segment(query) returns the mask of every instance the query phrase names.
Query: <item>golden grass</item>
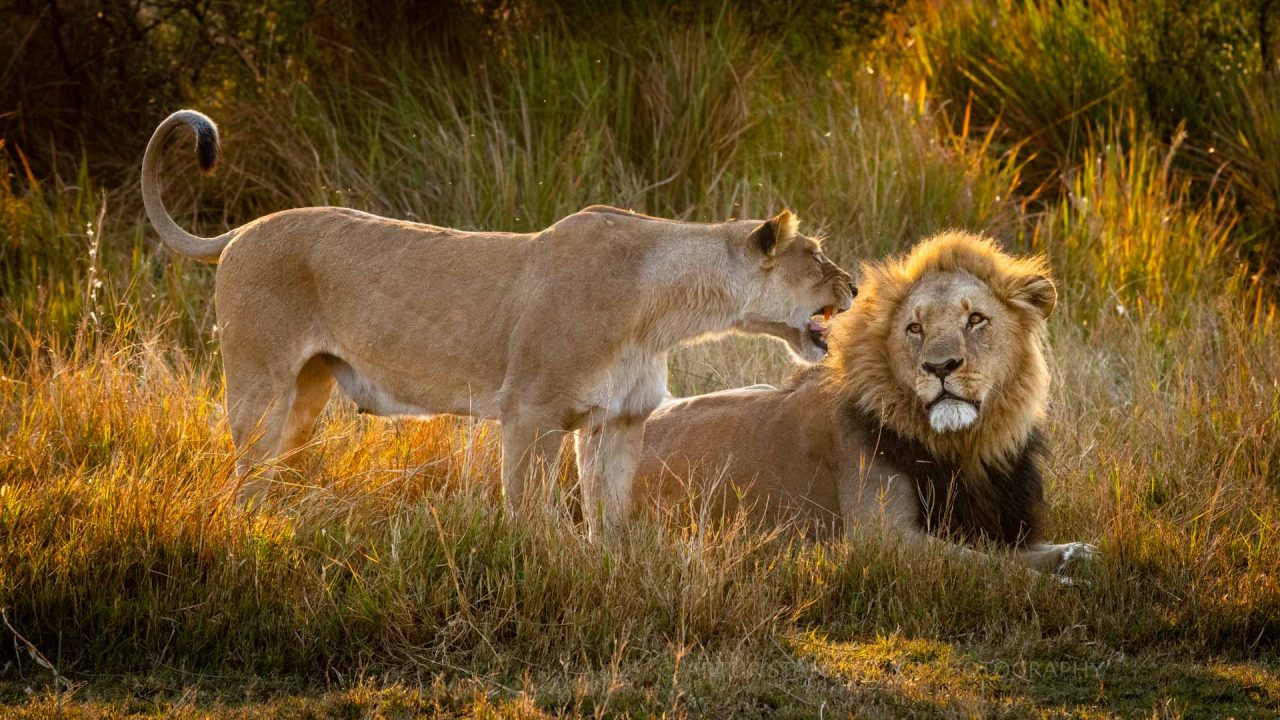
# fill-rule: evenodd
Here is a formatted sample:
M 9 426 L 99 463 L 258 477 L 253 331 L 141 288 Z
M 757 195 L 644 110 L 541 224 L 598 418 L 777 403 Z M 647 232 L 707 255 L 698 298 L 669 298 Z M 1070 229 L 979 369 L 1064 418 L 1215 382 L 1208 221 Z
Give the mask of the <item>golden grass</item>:
M 1 385 L 0 598 L 16 628 L 51 657 L 58 646 L 80 684 L 103 670 L 282 675 L 425 667 L 456 677 L 509 678 L 564 662 L 578 674 L 613 662 L 637 674 L 647 658 L 747 651 L 794 669 L 804 656 L 776 650 L 776 639 L 810 631 L 856 639 L 883 633 L 975 648 L 989 658 L 1086 658 L 1173 653 L 1182 658 L 1246 658 L 1273 653 L 1280 628 L 1275 482 L 1280 456 L 1274 437 L 1280 414 L 1280 371 L 1272 360 L 1280 345 L 1273 313 L 1257 311 L 1246 297 L 1197 298 L 1177 310 L 1062 312 L 1053 325 L 1057 388 L 1050 432 L 1055 448 L 1049 471 L 1053 538 L 1097 540 L 1106 552 L 1091 589 L 1069 589 L 1012 576 L 999 566 L 957 567 L 938 557 L 903 556 L 891 543 L 813 545 L 744 528 L 664 530 L 641 521 L 623 545 L 609 551 L 585 542 L 575 512 L 569 468 L 534 517 L 514 526 L 498 512 L 496 428 L 460 418 L 398 423 L 367 419 L 338 402 L 324 420 L 304 474 L 286 478 L 277 510 L 241 516 L 216 494 L 234 470 L 216 371 L 161 335 L 131 344 L 107 338 L 5 364 Z M 733 340 L 678 356 L 676 366 L 717 368 L 720 374 L 685 382 L 707 388 L 744 381 L 735 358 L 754 358 L 755 380 L 778 380 L 777 348 Z M 938 713 L 1000 707 L 964 673 L 951 673 Z M 530 692 L 542 707 L 555 694 L 552 683 Z M 597 703 L 616 691 L 606 684 L 584 691 Z M 736 683 L 758 676 L 759 668 L 747 661 Z M 895 692 L 913 704 L 932 691 Z

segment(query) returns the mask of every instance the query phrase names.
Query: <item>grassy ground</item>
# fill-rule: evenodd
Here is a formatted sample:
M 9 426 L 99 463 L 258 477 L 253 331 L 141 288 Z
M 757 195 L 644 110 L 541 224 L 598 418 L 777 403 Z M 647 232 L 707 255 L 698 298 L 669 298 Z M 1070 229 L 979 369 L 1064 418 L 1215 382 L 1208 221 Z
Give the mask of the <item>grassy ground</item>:
M 994 4 L 996 17 L 924 6 L 891 27 L 879 46 L 815 70 L 764 44 L 729 16 L 675 25 L 637 23 L 627 34 L 547 32 L 513 42 L 467 73 L 442 59 L 384 56 L 275 79 L 271 93 L 198 102 L 224 125 L 226 163 L 214 179 L 193 179 L 190 147 L 173 149 L 166 199 L 184 224 L 208 232 L 283 207 L 326 202 L 463 227 L 529 230 L 594 201 L 698 220 L 763 214 L 785 204 L 827 233 L 830 252 L 848 267 L 951 225 L 992 233 L 1012 248 L 1049 254 L 1063 294 L 1050 328 L 1055 381 L 1048 474 L 1052 539 L 1096 541 L 1106 552 L 1088 587 L 1065 588 L 984 565 L 960 565 L 878 541 L 817 544 L 742 528 L 656 528 L 642 521 L 609 552 L 582 539 L 570 467 L 547 486 L 541 512 L 513 525 L 496 504 L 497 428 L 461 418 L 397 423 L 358 417 L 346 402 L 333 402 L 305 466 L 270 512 L 241 515 L 215 497 L 234 469 L 223 413 L 209 269 L 156 248 L 140 215 L 136 176 L 33 177 L 11 160 L 0 201 L 0 602 L 12 641 L 0 656 L 0 698 L 5 716 L 374 717 L 577 714 L 955 716 L 1273 716 L 1280 711 L 1280 345 L 1274 277 L 1265 270 L 1267 169 L 1216 185 L 1202 171 L 1210 121 L 1170 129 L 1146 107 L 1123 32 L 1084 32 L 1123 14 L 1081 13 L 1076 3 Z M 682 395 L 786 377 L 786 354 L 765 340 L 734 339 L 677 353 L 671 389 Z M 1233 137 L 1261 158 L 1273 128 L 1250 120 Z M 1092 57 L 1089 76 L 1051 60 L 1064 50 Z M 1057 116 L 1082 122 L 1073 132 L 1034 133 Z M 1253 89 L 1244 116 L 1265 119 L 1265 91 Z M 979 35 L 997 20 L 1018 32 Z M 152 128 L 137 128 L 137 157 Z M 1066 102 L 1044 118 L 1028 110 Z

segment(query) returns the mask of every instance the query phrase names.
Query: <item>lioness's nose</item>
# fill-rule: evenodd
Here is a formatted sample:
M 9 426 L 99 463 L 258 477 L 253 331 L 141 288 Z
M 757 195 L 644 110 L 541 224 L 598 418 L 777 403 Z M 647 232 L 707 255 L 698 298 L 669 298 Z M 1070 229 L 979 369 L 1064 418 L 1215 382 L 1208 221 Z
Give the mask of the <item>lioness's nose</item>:
M 856 298 L 858 294 L 858 288 L 854 283 L 852 279 L 847 279 L 846 283 L 851 293 L 851 298 Z
M 960 367 L 961 367 L 964 361 L 959 358 L 953 358 L 939 363 L 923 362 L 922 366 L 925 371 L 943 379 Z

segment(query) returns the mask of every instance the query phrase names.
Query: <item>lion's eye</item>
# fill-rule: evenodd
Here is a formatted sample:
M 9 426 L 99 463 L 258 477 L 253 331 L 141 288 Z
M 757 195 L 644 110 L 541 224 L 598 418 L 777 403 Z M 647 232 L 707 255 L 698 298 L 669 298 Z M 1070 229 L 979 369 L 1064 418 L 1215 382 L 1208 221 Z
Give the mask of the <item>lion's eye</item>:
M 976 312 L 970 315 L 968 319 L 968 323 L 970 327 L 975 327 L 984 323 L 987 319 L 985 316 Z
M 911 334 L 917 335 L 922 333 L 922 327 L 920 323 L 915 323 L 913 322 L 907 326 L 907 332 Z

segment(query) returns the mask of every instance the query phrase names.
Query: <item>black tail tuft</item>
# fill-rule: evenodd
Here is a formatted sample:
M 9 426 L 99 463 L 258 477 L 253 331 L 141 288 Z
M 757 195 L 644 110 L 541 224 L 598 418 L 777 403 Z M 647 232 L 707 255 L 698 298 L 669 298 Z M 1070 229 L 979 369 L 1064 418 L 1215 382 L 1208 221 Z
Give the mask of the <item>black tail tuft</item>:
M 212 123 L 201 119 L 191 120 L 191 126 L 196 135 L 198 164 L 201 170 L 207 173 L 212 172 L 216 166 L 220 149 L 218 131 Z

